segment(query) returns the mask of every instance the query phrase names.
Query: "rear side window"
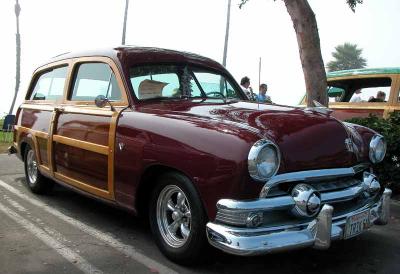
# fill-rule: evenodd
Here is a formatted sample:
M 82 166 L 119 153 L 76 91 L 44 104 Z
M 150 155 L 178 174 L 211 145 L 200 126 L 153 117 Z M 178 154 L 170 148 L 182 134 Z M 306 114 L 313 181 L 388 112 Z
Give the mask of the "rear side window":
M 67 71 L 67 67 L 65 66 L 48 71 L 40 75 L 36 82 L 32 93 L 29 99 L 32 100 L 56 100 L 63 97 L 63 93 L 65 82 Z
M 371 78 L 363 77 L 361 78 L 357 77 L 357 78 L 337 80 L 333 81 L 328 81 L 328 94 L 330 102 L 338 102 L 361 103 L 379 102 L 382 103 L 387 102 L 389 98 L 392 81 L 390 77 L 369 77 Z
M 119 88 L 114 74 L 111 69 L 107 64 L 101 63 L 83 63 L 85 64 L 80 64 L 76 72 L 75 78 L 73 85 L 73 90 L 69 100 L 76 101 L 92 101 L 99 95 L 103 95 L 112 101 L 117 101 L 121 100 L 121 92 Z

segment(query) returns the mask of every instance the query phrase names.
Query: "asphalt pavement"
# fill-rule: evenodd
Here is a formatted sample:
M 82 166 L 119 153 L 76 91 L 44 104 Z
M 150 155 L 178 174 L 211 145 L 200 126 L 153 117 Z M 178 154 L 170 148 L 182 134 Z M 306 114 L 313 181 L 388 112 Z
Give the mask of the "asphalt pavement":
M 0 154 L 0 273 L 214 273 L 378 273 L 400 273 L 400 202 L 395 200 L 391 203 L 392 211 L 390 223 L 386 226 L 375 226 L 361 236 L 344 241 L 334 242 L 328 251 L 319 251 L 310 248 L 296 251 L 248 258 L 229 255 L 213 249 L 207 254 L 208 260 L 203 264 L 190 267 L 182 267 L 171 262 L 162 255 L 153 241 L 147 222 L 124 211 L 83 196 L 57 185 L 52 194 L 39 196 L 33 194 L 27 189 L 23 172 L 23 164 L 16 157 Z

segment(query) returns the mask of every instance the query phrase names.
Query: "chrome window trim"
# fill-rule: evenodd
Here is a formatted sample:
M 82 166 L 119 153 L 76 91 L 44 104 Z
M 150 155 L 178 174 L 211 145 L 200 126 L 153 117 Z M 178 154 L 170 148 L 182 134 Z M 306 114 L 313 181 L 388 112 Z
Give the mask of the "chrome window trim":
M 262 198 L 266 198 L 270 190 L 274 187 L 280 184 L 290 182 L 310 182 L 322 180 L 333 179 L 342 177 L 353 176 L 358 173 L 368 168 L 371 165 L 367 163 L 363 163 L 352 167 L 344 168 L 325 169 L 317 170 L 312 170 L 295 172 L 280 174 L 274 176 L 266 182 L 261 191 L 259 197 Z

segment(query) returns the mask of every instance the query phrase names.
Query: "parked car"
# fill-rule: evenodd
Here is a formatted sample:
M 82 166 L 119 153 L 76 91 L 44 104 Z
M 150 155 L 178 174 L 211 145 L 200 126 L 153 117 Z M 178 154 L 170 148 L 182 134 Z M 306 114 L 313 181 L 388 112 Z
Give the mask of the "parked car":
M 246 256 L 309 247 L 325 249 L 331 245 L 331 240 L 347 239 L 360 234 L 374 224 L 387 224 L 391 191 L 382 187 L 373 173 L 373 166 L 384 159 L 386 148 L 384 137 L 366 127 L 340 122 L 318 111 L 278 105 L 259 104 L 247 101 L 243 91 L 226 69 L 217 62 L 194 54 L 154 48 L 118 47 L 109 50 L 60 55 L 35 71 L 24 101 L 17 113 L 13 147 L 8 150 L 18 155 L 24 162 L 27 185 L 35 193 L 44 193 L 50 189 L 54 181 L 79 192 L 129 210 L 139 215 L 148 216 L 155 241 L 163 253 L 172 260 L 182 263 L 190 263 L 200 258 L 208 243 L 228 253 Z
M 400 87 L 400 68 L 377 68 L 373 69 L 362 69 L 346 70 L 327 73 L 327 78 L 329 102 L 329 108 L 333 111 L 331 115 L 341 120 L 344 120 L 355 117 L 367 117 L 371 114 L 380 117 L 386 118 L 390 112 L 400 111 L 400 97 L 399 93 Z M 306 105 L 305 96 L 300 105 Z M 382 94 L 382 98 L 377 98 L 378 93 Z

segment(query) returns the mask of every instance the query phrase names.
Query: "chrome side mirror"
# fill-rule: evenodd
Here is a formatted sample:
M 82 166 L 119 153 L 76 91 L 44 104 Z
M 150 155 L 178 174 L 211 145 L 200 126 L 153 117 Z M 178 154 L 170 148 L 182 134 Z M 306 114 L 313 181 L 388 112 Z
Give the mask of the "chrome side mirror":
M 107 103 L 108 99 L 103 95 L 98 95 L 95 99 L 95 105 L 100 108 L 103 108 Z
M 103 95 L 98 95 L 95 99 L 95 105 L 100 108 L 102 108 L 106 106 L 106 104 L 109 104 L 112 111 L 115 111 L 115 109 L 110 102 L 108 98 Z

